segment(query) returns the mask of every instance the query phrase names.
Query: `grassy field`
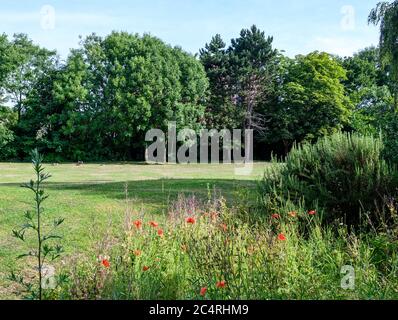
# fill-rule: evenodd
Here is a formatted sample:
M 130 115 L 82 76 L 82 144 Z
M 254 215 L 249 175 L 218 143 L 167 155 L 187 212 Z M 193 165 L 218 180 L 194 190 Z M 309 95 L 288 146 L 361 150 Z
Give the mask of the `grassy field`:
M 46 190 L 50 196 L 45 204 L 46 216 L 50 219 L 63 216 L 66 220 L 62 228 L 67 254 L 76 254 L 87 250 L 95 239 L 95 230 L 105 231 L 111 223 L 117 226 L 123 222 L 127 205 L 148 215 L 154 215 L 159 219 L 167 213 L 168 205 L 181 193 L 205 198 L 210 190 L 217 190 L 228 199 L 232 201 L 235 191 L 255 187 L 255 182 L 263 173 L 266 163 L 256 163 L 251 176 L 235 176 L 233 165 L 166 165 L 122 164 L 86 164 L 82 166 L 67 164 L 56 166 L 46 165 L 47 170 L 53 175 L 46 185 Z M 20 187 L 22 183 L 28 182 L 33 176 L 31 165 L 18 163 L 0 163 L 0 298 L 9 298 L 13 293 L 4 278 L 11 268 L 15 267 L 16 262 L 15 257 L 23 249 L 18 241 L 11 236 L 11 231 L 23 222 L 23 213 L 32 206 L 32 196 L 28 190 Z

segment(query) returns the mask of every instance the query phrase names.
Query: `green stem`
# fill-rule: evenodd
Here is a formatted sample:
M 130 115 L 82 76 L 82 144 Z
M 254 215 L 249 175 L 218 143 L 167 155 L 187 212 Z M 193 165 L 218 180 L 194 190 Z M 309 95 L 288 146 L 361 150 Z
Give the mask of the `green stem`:
M 41 241 L 41 233 L 40 222 L 41 224 L 40 217 L 40 201 L 39 197 L 40 181 L 40 173 L 38 169 L 38 167 L 36 167 L 37 174 L 36 195 L 36 200 L 37 220 L 37 225 L 38 245 L 38 259 L 39 279 L 39 300 L 42 300 L 42 270 L 41 251 L 42 244 Z

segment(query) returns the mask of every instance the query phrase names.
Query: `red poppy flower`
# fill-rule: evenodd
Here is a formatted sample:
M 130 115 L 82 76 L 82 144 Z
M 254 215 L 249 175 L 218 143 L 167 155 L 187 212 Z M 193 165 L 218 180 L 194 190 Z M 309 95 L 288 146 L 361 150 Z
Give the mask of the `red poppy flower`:
M 293 211 L 288 213 L 290 215 L 288 216 L 295 217 L 297 216 L 297 212 Z
M 139 256 L 143 253 L 142 252 L 141 250 L 134 250 L 134 252 L 133 252 L 135 256 Z
M 226 281 L 224 280 L 217 282 L 216 285 L 217 288 L 225 288 L 226 286 Z
M 156 222 L 154 221 L 152 221 L 151 220 L 150 225 L 155 228 L 159 226 L 160 225 Z
M 148 271 L 150 268 L 148 266 L 144 266 L 143 269 L 144 272 Z
M 223 231 L 226 232 L 228 230 L 228 226 L 225 224 L 221 224 L 220 226 Z
M 279 219 L 280 217 L 280 215 L 278 214 L 273 214 L 272 217 L 274 219 Z
M 162 229 L 158 229 L 157 232 L 160 237 L 163 237 L 164 233 Z
M 110 264 L 109 260 L 105 259 L 103 259 L 101 263 L 102 263 L 102 265 L 106 268 L 110 268 Z
M 207 289 L 207 287 L 203 287 L 202 289 L 201 287 L 200 294 L 202 297 L 206 295 Z
M 286 236 L 282 233 L 278 235 L 278 240 L 282 241 L 286 241 L 287 240 Z
M 191 217 L 190 217 L 186 219 L 186 222 L 189 224 L 195 224 L 196 222 L 195 218 Z
M 211 218 L 213 221 L 217 219 L 218 217 L 218 213 L 216 212 L 212 212 L 211 214 Z
M 140 220 L 136 220 L 135 222 L 134 220 L 134 224 L 137 229 L 140 229 L 142 226 L 142 222 Z
M 316 210 L 312 210 L 307 213 L 310 215 L 316 215 L 317 211 Z

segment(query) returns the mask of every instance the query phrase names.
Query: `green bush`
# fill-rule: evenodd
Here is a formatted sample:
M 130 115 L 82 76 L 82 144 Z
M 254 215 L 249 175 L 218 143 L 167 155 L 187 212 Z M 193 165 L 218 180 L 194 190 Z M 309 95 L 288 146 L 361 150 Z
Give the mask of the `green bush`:
M 331 136 L 322 138 L 315 145 L 307 144 L 295 146 L 287 158 L 285 163 L 270 167 L 260 184 L 261 200 L 267 211 L 271 212 L 282 205 L 289 202 L 298 204 L 303 203 L 310 209 L 316 207 L 323 209 L 324 217 L 327 221 L 344 218 L 344 222 L 351 224 L 356 224 L 360 221 L 361 213 L 366 213 L 368 217 L 375 218 L 367 214 L 375 212 L 382 207 L 386 197 L 395 194 L 397 190 L 397 169 L 388 165 L 382 156 L 384 146 L 381 138 L 376 138 L 354 134 L 337 133 Z
M 385 147 L 383 154 L 387 160 L 393 163 L 398 164 L 398 141 L 397 137 L 398 127 L 398 113 L 391 113 L 386 115 L 384 119 L 382 128 L 383 132 L 383 139 Z

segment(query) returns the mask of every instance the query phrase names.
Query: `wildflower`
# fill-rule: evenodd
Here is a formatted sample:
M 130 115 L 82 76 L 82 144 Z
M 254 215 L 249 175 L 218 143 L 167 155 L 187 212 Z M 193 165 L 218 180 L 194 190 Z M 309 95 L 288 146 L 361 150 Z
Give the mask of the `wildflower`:
M 205 296 L 207 291 L 207 287 L 203 287 L 202 289 L 201 287 L 200 294 L 203 298 Z
M 133 252 L 135 256 L 138 256 L 136 257 L 141 256 L 142 252 L 141 250 L 134 250 L 134 252 Z
M 279 219 L 280 217 L 280 215 L 278 214 L 273 214 L 272 217 L 274 219 Z
M 216 285 L 217 288 L 225 288 L 226 286 L 226 281 L 224 280 L 217 282 Z
M 136 220 L 135 222 L 134 220 L 134 224 L 137 229 L 141 229 L 142 225 L 142 222 L 140 220 Z
M 316 215 L 317 211 L 316 210 L 312 210 L 307 213 L 310 215 Z
M 286 241 L 287 240 L 286 236 L 282 233 L 278 235 L 278 240 L 282 241 Z
M 103 259 L 101 262 L 102 265 L 106 268 L 110 268 L 110 263 L 108 259 Z
M 144 266 L 143 269 L 144 272 L 148 271 L 150 268 L 148 266 Z
M 159 226 L 159 224 L 157 222 L 153 221 L 150 222 L 150 226 L 151 226 L 155 228 Z
M 294 217 L 292 218 L 297 217 L 297 212 L 293 211 L 288 213 L 290 217 Z
M 195 218 L 191 217 L 190 217 L 186 219 L 186 222 L 189 224 L 195 224 L 196 222 Z
M 223 231 L 226 232 L 228 230 L 228 226 L 225 224 L 221 224 L 220 226 Z
M 161 229 L 158 229 L 157 232 L 160 237 L 163 237 L 164 233 L 165 232 Z

